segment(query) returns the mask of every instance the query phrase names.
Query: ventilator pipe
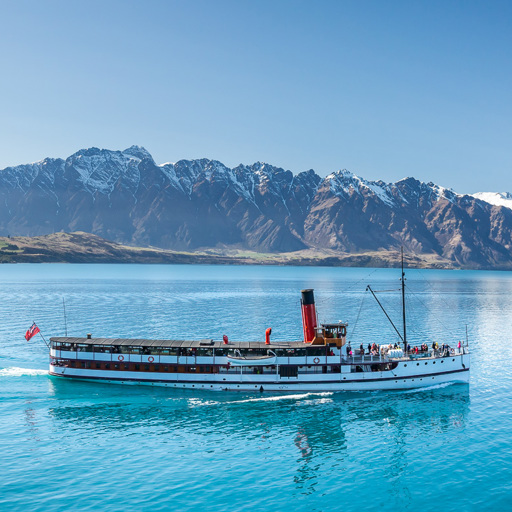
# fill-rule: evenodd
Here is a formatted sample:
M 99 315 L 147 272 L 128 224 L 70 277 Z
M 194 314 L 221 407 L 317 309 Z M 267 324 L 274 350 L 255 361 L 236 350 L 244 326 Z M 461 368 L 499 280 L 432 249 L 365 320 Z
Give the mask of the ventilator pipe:
M 270 336 L 272 331 L 272 327 L 271 329 L 270 327 L 266 329 L 265 334 L 265 343 L 266 345 L 270 345 Z
M 224 344 L 228 344 L 228 337 L 227 335 L 223 335 L 223 340 Z

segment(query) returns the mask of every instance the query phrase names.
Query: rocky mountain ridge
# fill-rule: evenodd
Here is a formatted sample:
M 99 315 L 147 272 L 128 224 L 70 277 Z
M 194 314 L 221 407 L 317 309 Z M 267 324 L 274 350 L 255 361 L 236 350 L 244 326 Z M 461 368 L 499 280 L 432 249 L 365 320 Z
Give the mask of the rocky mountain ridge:
M 229 168 L 214 159 L 185 160 L 157 165 L 148 151 L 137 145 L 122 151 L 113 151 L 95 148 L 81 150 L 64 160 L 48 158 L 36 163 L 6 168 L 0 172 L 0 236 L 34 236 L 63 231 L 89 232 L 119 243 L 191 251 L 214 247 L 236 248 L 264 252 L 289 252 L 307 249 L 324 249 L 345 253 L 395 250 L 402 245 L 413 254 L 431 254 L 468 268 L 512 268 L 512 209 L 485 201 L 478 197 L 458 194 L 435 184 L 407 178 L 394 183 L 366 180 L 345 170 L 335 172 L 322 179 L 312 169 L 298 174 L 261 162 Z

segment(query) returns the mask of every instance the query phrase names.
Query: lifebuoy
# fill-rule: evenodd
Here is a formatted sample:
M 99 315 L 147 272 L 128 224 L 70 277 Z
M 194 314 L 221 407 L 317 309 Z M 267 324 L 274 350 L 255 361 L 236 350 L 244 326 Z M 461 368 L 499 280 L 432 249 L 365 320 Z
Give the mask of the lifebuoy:
M 148 356 L 148 362 L 152 363 L 154 361 L 154 357 L 150 356 L 149 358 Z
M 340 333 L 342 337 L 345 337 L 347 333 L 346 328 L 346 326 L 342 326 L 340 330 Z
M 455 354 L 455 350 L 452 348 L 450 348 L 450 354 L 453 355 Z
M 124 360 L 124 356 L 123 355 L 119 355 L 118 358 L 119 361 L 123 361 Z
M 316 365 L 317 364 L 321 361 L 320 360 L 317 356 L 316 359 L 315 357 L 313 361 Z

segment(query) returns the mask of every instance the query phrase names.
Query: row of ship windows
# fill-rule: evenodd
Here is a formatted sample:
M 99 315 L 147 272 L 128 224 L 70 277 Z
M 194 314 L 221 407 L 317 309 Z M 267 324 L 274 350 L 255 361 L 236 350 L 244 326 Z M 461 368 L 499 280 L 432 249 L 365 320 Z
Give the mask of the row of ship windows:
M 238 349 L 228 348 L 170 348 L 123 346 L 111 346 L 80 344 L 71 344 L 55 342 L 51 345 L 53 349 L 62 351 L 83 352 L 106 353 L 123 354 L 173 356 L 193 357 L 197 356 L 202 357 L 211 357 L 215 356 L 220 357 L 238 354 Z M 333 349 L 325 346 L 311 346 L 306 348 L 288 349 L 276 348 L 271 350 L 279 357 L 297 357 L 334 355 Z M 242 354 L 261 355 L 267 355 L 268 349 L 243 349 Z
M 155 372 L 187 373 L 228 373 L 240 372 L 240 367 L 221 365 L 211 365 L 203 366 L 181 365 L 146 364 L 130 363 L 116 363 L 85 361 L 65 360 L 61 359 L 53 362 L 55 366 L 86 369 L 111 370 Z M 295 376 L 299 373 L 340 373 L 342 368 L 338 365 L 294 366 L 289 366 L 281 365 L 278 372 L 283 376 Z M 275 374 L 276 370 L 276 366 L 243 367 L 243 373 L 265 374 L 270 373 Z
M 420 365 L 419 361 L 417 364 L 416 362 L 416 366 L 420 366 Z M 444 360 L 441 360 L 440 363 L 444 363 Z M 436 364 L 436 361 L 433 361 L 432 364 Z M 455 358 L 452 358 L 453 363 L 455 360 Z M 428 365 L 428 362 L 423 363 L 426 365 Z M 407 367 L 407 364 L 404 364 L 404 367 Z

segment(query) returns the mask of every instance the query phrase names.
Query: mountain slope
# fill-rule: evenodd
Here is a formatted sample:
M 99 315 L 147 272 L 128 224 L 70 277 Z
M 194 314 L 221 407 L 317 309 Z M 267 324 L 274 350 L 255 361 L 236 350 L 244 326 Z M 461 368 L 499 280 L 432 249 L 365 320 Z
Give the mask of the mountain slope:
M 185 160 L 158 165 L 144 148 L 133 146 L 123 151 L 112 151 L 95 148 L 81 150 L 64 160 L 48 158 L 38 163 L 7 168 L 0 172 L 0 235 L 43 235 L 61 231 L 80 231 L 92 233 L 120 243 L 185 251 L 216 247 L 280 253 L 311 249 L 350 253 L 397 250 L 403 244 L 410 253 L 434 256 L 470 268 L 507 268 L 512 266 L 511 245 L 512 209 L 490 203 L 474 196 L 463 196 L 434 184 L 407 178 L 396 183 L 365 180 L 347 171 L 337 171 L 323 179 L 311 170 L 294 175 L 289 171 L 263 163 L 229 168 L 214 159 Z

